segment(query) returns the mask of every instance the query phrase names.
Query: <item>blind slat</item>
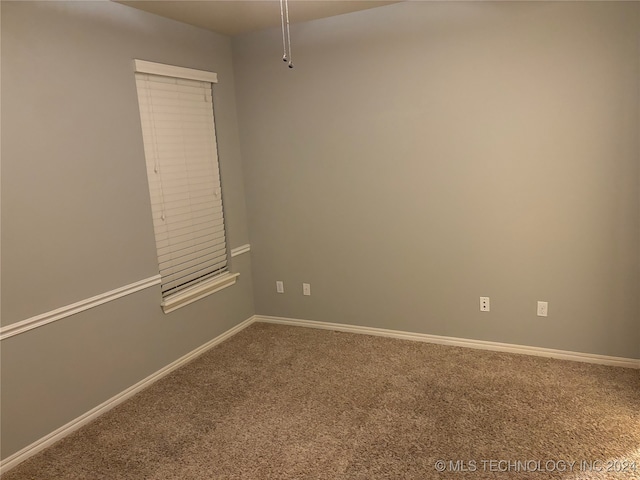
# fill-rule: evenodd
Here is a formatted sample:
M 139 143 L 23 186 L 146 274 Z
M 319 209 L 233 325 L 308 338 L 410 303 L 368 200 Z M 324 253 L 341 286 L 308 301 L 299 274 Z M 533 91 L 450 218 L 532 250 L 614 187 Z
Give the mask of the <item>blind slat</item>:
M 208 229 L 214 229 L 217 227 L 223 226 L 223 221 L 204 221 L 202 222 L 190 222 L 192 223 L 181 222 L 181 224 L 165 225 L 158 225 L 154 223 L 154 229 L 156 233 L 156 240 L 168 239 L 171 245 L 171 239 L 175 238 L 179 236 L 193 234 Z
M 162 282 L 162 288 L 163 292 L 167 292 L 171 290 L 171 294 L 175 292 L 191 286 L 191 282 L 198 282 L 203 276 L 208 275 L 214 272 L 223 273 L 227 271 L 226 261 L 223 263 L 208 265 L 198 270 L 196 270 L 184 276 L 167 277 L 163 277 Z M 178 290 L 177 287 L 181 287 Z
M 222 235 L 224 236 L 224 225 L 220 225 L 215 227 L 210 227 L 196 231 L 189 231 L 185 234 L 179 235 L 172 235 L 171 238 L 162 238 L 158 240 L 157 245 L 158 256 L 164 255 L 172 251 L 178 251 L 189 246 L 208 241 L 208 239 L 215 239 Z
M 228 271 L 226 265 L 218 268 L 214 265 L 188 276 L 183 279 L 179 279 L 170 282 L 162 283 L 162 291 L 167 295 L 175 293 L 185 289 L 186 288 L 201 282 L 210 278 L 214 278 Z
M 159 262 L 160 266 L 160 271 L 165 273 L 167 275 L 174 271 L 182 270 L 199 264 L 203 258 L 213 258 L 218 257 L 222 258 L 222 255 L 219 250 L 219 244 L 212 244 L 209 248 L 193 250 L 195 251 L 181 255 L 171 255 L 171 257 Z
M 182 258 L 177 261 L 171 263 L 167 262 L 161 266 L 160 272 L 162 277 L 170 281 L 173 279 L 182 278 L 190 274 L 203 268 L 203 265 L 217 264 L 226 261 L 226 256 L 224 253 L 213 251 L 202 252 L 202 255 L 188 259 Z
M 176 232 L 176 231 L 191 227 L 198 228 L 203 228 L 207 226 L 214 226 L 223 224 L 224 216 L 211 217 L 205 214 L 198 215 L 190 214 L 172 216 L 168 215 L 165 220 L 159 219 L 154 219 L 154 227 L 159 230 L 163 230 L 167 232 Z
M 162 269 L 163 264 L 170 262 L 184 261 L 195 257 L 193 255 L 199 255 L 206 251 L 219 251 L 221 243 L 225 241 L 224 235 L 221 235 L 216 238 L 208 239 L 204 242 L 198 243 L 192 242 L 185 244 L 185 248 L 179 249 L 172 248 L 169 253 L 163 254 L 159 252 L 158 259 L 159 257 L 159 263 Z

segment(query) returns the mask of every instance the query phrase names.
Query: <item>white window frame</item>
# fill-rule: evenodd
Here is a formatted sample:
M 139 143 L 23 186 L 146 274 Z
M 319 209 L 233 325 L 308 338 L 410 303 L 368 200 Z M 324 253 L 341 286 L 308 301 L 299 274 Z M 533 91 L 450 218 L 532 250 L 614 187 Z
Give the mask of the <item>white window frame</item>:
M 239 273 L 232 273 L 228 271 L 202 281 L 196 282 L 175 293 L 164 295 L 161 305 L 165 313 L 171 312 L 183 306 L 187 305 L 232 285 L 236 282 Z M 140 60 L 135 60 L 135 73 L 157 75 L 168 77 L 206 82 L 213 84 L 218 82 L 216 73 Z M 224 248 L 227 260 L 226 261 L 227 269 L 229 264 L 229 248 L 226 239 L 226 231 L 223 220 L 223 233 L 225 240 Z M 146 166 L 149 173 L 149 158 L 145 152 Z M 219 169 L 219 162 L 215 159 L 215 168 Z M 223 211 L 222 199 L 220 201 Z

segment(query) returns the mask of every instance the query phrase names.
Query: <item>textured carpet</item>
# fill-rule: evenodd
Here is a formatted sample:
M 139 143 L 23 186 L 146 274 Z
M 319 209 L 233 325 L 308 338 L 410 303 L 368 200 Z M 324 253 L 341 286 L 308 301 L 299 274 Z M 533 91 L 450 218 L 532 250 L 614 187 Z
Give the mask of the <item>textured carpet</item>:
M 529 478 L 586 479 L 640 479 L 640 372 L 635 370 L 320 330 L 256 323 L 6 474 L 1 480 L 36 479 L 472 479 L 522 479 Z

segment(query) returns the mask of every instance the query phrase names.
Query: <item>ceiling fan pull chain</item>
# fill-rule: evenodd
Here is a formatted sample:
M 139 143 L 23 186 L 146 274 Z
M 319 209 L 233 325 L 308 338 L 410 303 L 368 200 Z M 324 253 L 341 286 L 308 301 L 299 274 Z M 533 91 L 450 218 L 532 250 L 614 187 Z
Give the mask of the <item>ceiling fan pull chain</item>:
M 290 35 L 290 24 L 289 19 L 288 0 L 284 0 L 285 13 L 286 17 L 286 27 L 287 35 L 288 43 L 287 41 L 288 51 L 288 61 L 289 59 L 288 65 L 289 69 L 294 67 L 292 60 L 291 42 Z
M 286 62 L 288 60 L 285 36 L 285 23 L 284 18 L 283 1 L 285 0 L 280 0 L 281 25 L 282 29 L 282 35 L 283 51 L 283 55 L 282 59 Z

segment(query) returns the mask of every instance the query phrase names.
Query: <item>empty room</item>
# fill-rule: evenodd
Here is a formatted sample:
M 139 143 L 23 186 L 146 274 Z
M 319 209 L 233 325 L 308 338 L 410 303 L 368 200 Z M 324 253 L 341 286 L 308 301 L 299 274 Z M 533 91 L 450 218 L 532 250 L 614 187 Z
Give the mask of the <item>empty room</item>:
M 0 1 L 1 98 L 0 475 L 3 480 L 94 479 L 640 479 L 640 2 L 266 0 L 190 1 Z

